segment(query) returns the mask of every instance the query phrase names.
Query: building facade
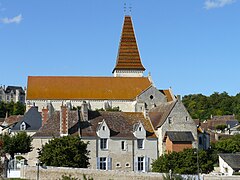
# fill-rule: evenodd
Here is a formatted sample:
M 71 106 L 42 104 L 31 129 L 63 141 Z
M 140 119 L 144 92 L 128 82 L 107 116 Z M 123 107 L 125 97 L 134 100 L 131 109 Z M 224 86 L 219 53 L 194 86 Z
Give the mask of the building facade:
M 22 87 L 16 86 L 7 86 L 5 89 L 5 86 L 0 86 L 0 101 L 9 102 L 13 101 L 13 102 L 17 103 L 15 102 L 20 102 L 24 104 L 25 102 L 25 92 Z

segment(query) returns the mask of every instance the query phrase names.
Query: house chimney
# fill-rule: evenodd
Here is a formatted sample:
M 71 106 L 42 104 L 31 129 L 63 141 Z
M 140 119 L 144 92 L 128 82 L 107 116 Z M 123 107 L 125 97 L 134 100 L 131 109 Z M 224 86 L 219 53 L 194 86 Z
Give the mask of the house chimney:
M 43 106 L 42 112 L 41 116 L 42 114 L 42 126 L 45 124 L 49 117 L 49 112 L 48 108 L 44 108 Z
M 88 121 L 88 103 L 87 105 L 86 101 L 83 101 L 82 105 L 81 106 L 81 113 L 83 121 Z
M 68 111 L 67 107 L 62 105 L 61 107 L 60 114 L 60 136 L 64 136 L 68 135 Z

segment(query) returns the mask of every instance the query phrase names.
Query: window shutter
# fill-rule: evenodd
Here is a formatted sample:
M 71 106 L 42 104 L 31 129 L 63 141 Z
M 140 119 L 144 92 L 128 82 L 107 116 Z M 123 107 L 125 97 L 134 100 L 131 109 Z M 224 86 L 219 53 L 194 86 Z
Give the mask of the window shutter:
M 149 159 L 146 155 L 144 158 L 145 164 L 145 172 L 148 172 L 149 170 Z
M 101 158 L 97 157 L 97 169 L 100 169 L 100 159 Z
M 108 170 L 112 170 L 112 158 L 110 157 L 108 157 Z
M 138 158 L 136 156 L 134 159 L 134 171 L 137 172 L 138 170 Z

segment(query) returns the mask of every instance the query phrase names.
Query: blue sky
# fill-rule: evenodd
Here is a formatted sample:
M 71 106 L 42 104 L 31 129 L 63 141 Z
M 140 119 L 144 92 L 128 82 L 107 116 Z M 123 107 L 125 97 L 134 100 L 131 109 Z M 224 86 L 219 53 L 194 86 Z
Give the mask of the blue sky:
M 132 6 L 132 16 L 141 57 L 146 70 L 145 75 L 150 71 L 156 86 L 160 89 L 172 87 L 174 93 L 182 95 L 200 93 L 207 95 L 217 92 L 225 91 L 232 95 L 240 92 L 239 86 L 240 82 L 239 74 L 240 60 L 240 0 L 186 0 L 182 1 L 170 0 L 166 1 L 160 0 L 70 0 L 43 0 L 39 1 L 27 0 L 0 0 L 0 84 L 26 86 L 28 75 L 39 75 L 44 76 L 48 75 L 99 76 L 110 76 L 115 63 L 124 15 L 124 2 Z

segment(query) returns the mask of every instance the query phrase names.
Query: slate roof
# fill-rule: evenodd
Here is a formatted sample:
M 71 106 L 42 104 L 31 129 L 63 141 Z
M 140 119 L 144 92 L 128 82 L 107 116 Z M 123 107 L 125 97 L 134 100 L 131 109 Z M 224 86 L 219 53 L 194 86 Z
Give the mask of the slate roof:
M 176 105 L 177 101 L 173 101 L 171 102 L 163 103 L 160 105 L 154 108 L 149 111 L 149 116 L 154 128 L 156 129 L 161 126 L 163 125 L 163 124 L 166 120 L 166 119 L 174 107 Z
M 240 170 L 240 155 L 239 153 L 235 154 L 231 153 L 222 153 L 224 154 L 219 154 L 220 157 L 230 166 L 233 170 L 238 171 Z
M 236 120 L 234 115 L 226 115 L 222 116 L 213 116 L 211 119 L 200 123 L 201 127 L 206 130 L 211 129 L 211 130 L 215 130 L 217 125 L 227 125 L 229 124 L 231 128 L 238 125 L 239 124 L 238 120 Z
M 42 118 L 39 112 L 38 111 L 38 107 L 34 106 L 35 107 L 32 107 L 27 111 L 23 117 L 12 129 L 12 131 L 19 131 L 20 129 L 20 125 L 23 123 L 21 122 L 25 122 L 27 126 L 26 127 L 26 131 L 36 131 L 41 127 L 42 123 Z
M 22 87 L 18 86 L 7 86 L 6 90 L 5 91 L 6 93 L 10 93 L 11 91 L 15 92 L 13 93 L 16 94 L 16 90 L 19 90 L 20 94 L 23 94 L 24 96 L 25 93 Z
M 142 64 L 136 40 L 131 16 L 125 16 L 122 31 L 121 38 L 119 46 L 118 54 L 116 62 L 116 65 L 113 71 L 114 73 L 114 70 L 142 70 L 144 71 L 145 69 Z
M 46 122 L 33 136 L 33 138 L 40 137 L 60 137 L 60 111 L 55 111 Z M 76 111 L 69 111 L 68 114 L 68 120 L 69 134 L 74 134 L 78 133 L 78 126 L 79 128 L 78 119 L 78 111 L 74 110 Z
M 80 122 L 81 132 L 83 137 L 89 137 L 93 136 L 93 137 L 97 136 L 96 133 L 97 128 L 99 123 L 103 121 L 103 118 L 110 129 L 110 136 L 113 137 L 117 137 L 134 138 L 133 134 L 133 130 L 134 124 L 141 122 L 146 130 L 147 131 L 146 136 L 149 138 L 156 138 L 156 136 L 153 129 L 152 128 L 150 123 L 149 120 L 145 119 L 142 113 L 132 112 L 111 112 L 99 111 L 101 112 L 94 111 L 90 111 L 89 114 L 89 122 Z
M 153 130 L 149 121 L 145 119 L 142 113 L 119 112 L 107 112 L 89 111 L 89 121 L 82 121 L 78 122 L 78 111 L 70 111 L 68 119 L 69 125 L 69 134 L 78 134 L 78 128 L 81 127 L 81 136 L 84 137 L 93 137 L 93 138 L 97 137 L 96 131 L 98 127 L 100 122 L 104 119 L 106 123 L 110 129 L 110 137 L 117 137 L 134 138 L 133 133 L 133 125 L 139 122 L 143 123 L 144 128 L 146 129 L 148 138 L 157 138 Z M 59 111 L 55 111 L 53 116 L 49 119 L 47 121 L 42 128 L 40 128 L 38 132 L 33 136 L 34 138 L 39 137 L 59 137 L 60 135 L 59 130 L 60 132 L 60 116 Z
M 70 100 L 77 99 L 86 100 L 84 99 L 109 100 L 132 100 L 136 98 L 139 94 L 150 86 L 151 86 L 151 83 L 147 77 L 98 77 L 60 76 L 28 76 L 27 100 L 44 100 L 65 99 Z
M 174 142 L 190 142 L 194 141 L 194 136 L 193 138 L 192 132 L 188 131 L 167 131 L 165 137 L 167 137 L 168 136 L 171 141 Z

